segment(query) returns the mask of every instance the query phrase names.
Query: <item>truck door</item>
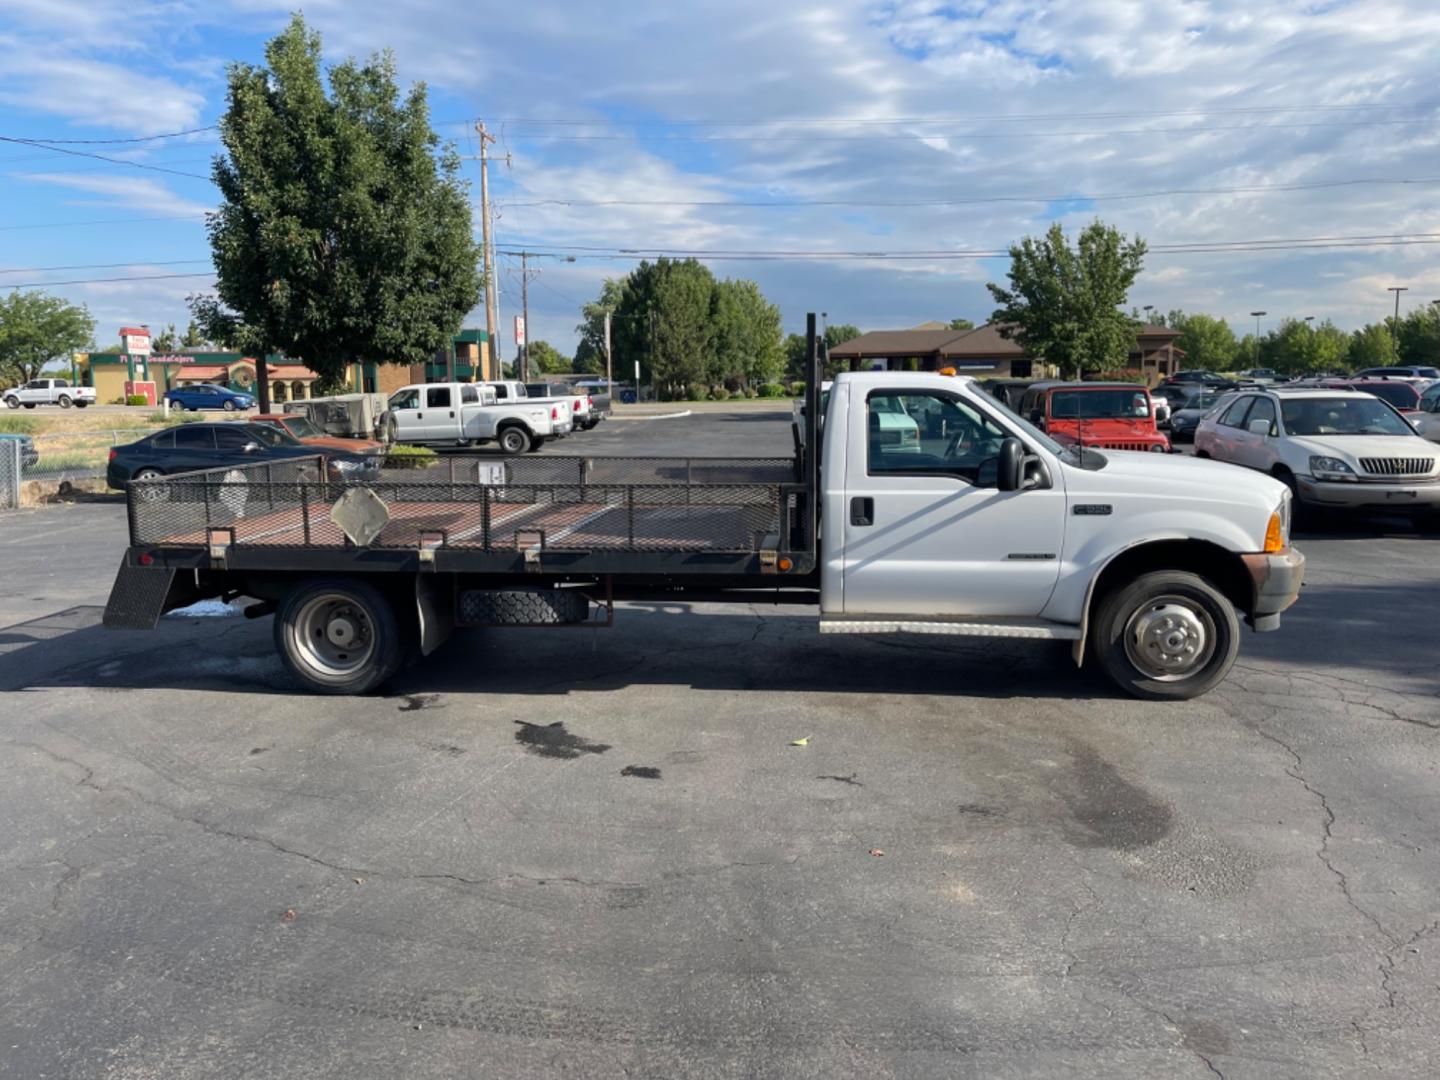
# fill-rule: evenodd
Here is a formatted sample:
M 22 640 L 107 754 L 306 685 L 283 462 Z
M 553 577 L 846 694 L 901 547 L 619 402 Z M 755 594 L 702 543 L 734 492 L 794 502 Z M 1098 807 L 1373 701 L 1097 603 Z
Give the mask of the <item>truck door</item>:
M 942 616 L 1034 617 L 1045 607 L 1058 578 L 1065 517 L 1065 499 L 1059 475 L 1047 477 L 1048 487 L 1001 493 L 996 486 L 998 447 L 1009 433 L 989 414 L 959 394 L 927 389 L 871 389 L 861 407 L 864 424 L 851 423 L 847 436 L 843 608 L 847 614 Z M 911 425 L 896 422 L 899 414 L 909 418 Z
M 394 425 L 397 441 L 416 440 L 423 441 L 424 421 L 420 389 L 412 387 L 397 392 L 389 399 L 387 407 Z
M 424 388 L 424 398 L 421 423 L 421 429 L 426 440 L 437 441 L 459 438 L 460 432 L 458 412 L 451 385 L 432 385 Z

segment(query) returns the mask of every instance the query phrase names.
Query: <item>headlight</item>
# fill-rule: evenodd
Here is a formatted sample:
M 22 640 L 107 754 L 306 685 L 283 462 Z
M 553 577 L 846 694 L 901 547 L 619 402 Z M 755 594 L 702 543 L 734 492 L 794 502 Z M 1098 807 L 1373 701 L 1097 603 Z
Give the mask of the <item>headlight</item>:
M 1329 456 L 1311 456 L 1309 462 L 1311 475 L 1317 480 L 1328 481 L 1356 481 L 1358 478 L 1350 465 L 1342 459 Z
M 366 466 L 362 462 L 346 460 L 331 460 L 330 467 L 333 472 L 343 475 L 356 473 L 364 470 Z

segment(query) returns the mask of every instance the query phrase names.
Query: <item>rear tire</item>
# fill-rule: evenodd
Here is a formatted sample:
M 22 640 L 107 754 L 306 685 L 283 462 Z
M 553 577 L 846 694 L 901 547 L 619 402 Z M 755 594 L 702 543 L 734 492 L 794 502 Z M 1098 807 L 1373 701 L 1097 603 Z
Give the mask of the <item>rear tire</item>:
M 63 409 L 69 409 L 72 404 L 72 399 L 67 395 L 63 395 L 58 398 L 58 405 Z
M 24 403 L 24 407 L 27 409 L 32 409 L 36 408 L 36 403 Z
M 1134 697 L 1151 700 L 1187 700 L 1203 695 L 1226 677 L 1238 654 L 1239 624 L 1232 604 L 1209 581 L 1193 573 L 1167 570 L 1143 574 L 1128 584 L 1118 586 L 1099 600 L 1092 623 L 1094 655 L 1107 676 L 1121 689 Z
M 1194 456 L 1198 459 L 1210 459 L 1211 455 L 1206 451 L 1197 449 Z
M 498 437 L 498 442 L 503 452 L 509 455 L 519 455 L 529 451 L 531 443 L 530 435 L 521 427 L 511 427 L 503 430 Z
M 312 692 L 336 695 L 355 695 L 368 693 L 394 674 L 405 657 L 400 628 L 392 603 L 374 586 L 353 578 L 319 578 L 296 587 L 285 597 L 276 613 L 273 630 L 275 646 L 287 670 L 303 688 Z
M 235 412 L 237 407 L 233 400 L 228 399 L 223 402 L 222 407 L 225 412 Z

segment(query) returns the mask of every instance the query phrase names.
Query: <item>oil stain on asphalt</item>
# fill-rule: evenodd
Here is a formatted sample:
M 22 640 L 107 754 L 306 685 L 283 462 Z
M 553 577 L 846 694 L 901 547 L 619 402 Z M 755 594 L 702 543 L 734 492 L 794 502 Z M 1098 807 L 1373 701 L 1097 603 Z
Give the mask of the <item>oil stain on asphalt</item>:
M 1092 748 L 1074 741 L 1070 748 L 1072 767 L 1056 793 L 1066 802 L 1077 828 L 1070 838 L 1077 846 L 1129 851 L 1153 845 L 1168 834 L 1172 825 L 1172 811 L 1165 803 L 1123 778 L 1116 769 Z
M 519 728 L 514 738 L 530 752 L 543 757 L 571 760 L 579 758 L 583 754 L 602 754 L 611 749 L 610 745 L 592 741 L 568 732 L 563 722 L 558 721 L 548 725 L 536 725 L 521 721 L 515 721 Z

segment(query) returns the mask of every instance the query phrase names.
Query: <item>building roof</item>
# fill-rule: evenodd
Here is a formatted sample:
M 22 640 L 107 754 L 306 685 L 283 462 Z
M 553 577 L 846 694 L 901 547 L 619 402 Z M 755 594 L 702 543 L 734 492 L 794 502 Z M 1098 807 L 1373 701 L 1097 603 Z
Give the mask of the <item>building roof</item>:
M 453 338 L 455 343 L 472 343 L 479 344 L 488 341 L 488 333 L 484 330 L 473 328 L 461 329 Z
M 1137 338 L 1149 338 L 1156 337 L 1170 339 L 1178 338 L 1182 334 L 1178 330 L 1160 325 L 1147 323 L 1142 325 L 1137 332 Z
M 969 332 L 947 330 L 891 330 L 873 331 L 831 348 L 828 354 L 832 359 L 903 358 L 936 355 L 944 344 Z
M 956 339 L 941 349 L 941 358 L 946 359 L 959 359 L 967 357 L 1023 357 L 1028 355 L 1018 342 L 1004 338 L 1001 334 L 1001 324 L 989 323 L 971 330 L 960 332 Z

